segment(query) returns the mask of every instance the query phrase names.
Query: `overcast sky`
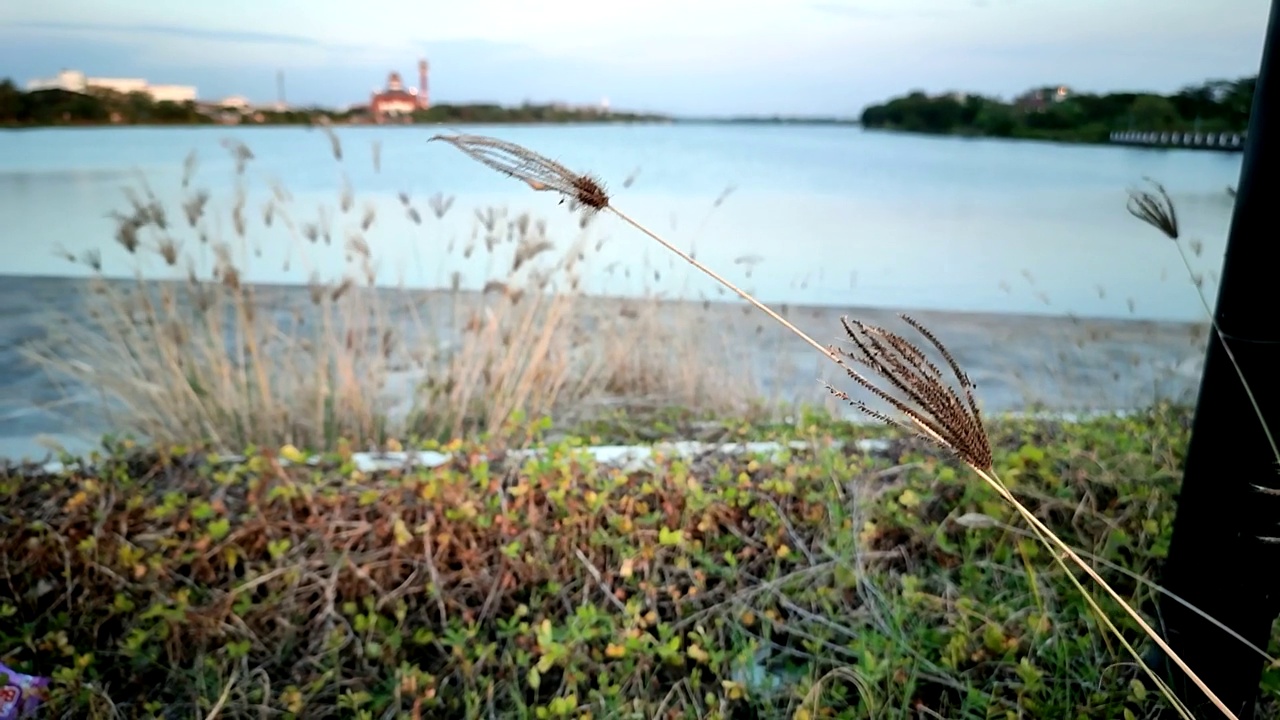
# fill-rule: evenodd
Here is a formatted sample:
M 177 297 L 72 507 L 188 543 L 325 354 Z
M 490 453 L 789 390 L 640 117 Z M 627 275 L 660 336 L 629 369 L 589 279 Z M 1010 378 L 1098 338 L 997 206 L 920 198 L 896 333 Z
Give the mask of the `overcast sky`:
M 91 75 L 144 77 L 154 83 L 193 84 L 205 100 L 239 93 L 257 101 L 275 100 L 276 70 L 283 70 L 289 102 L 340 105 L 364 101 L 393 68 L 416 86 L 416 61 L 424 55 L 431 62 L 431 95 L 435 102 L 495 101 L 508 104 L 525 100 L 594 103 L 607 96 L 614 107 L 682 114 L 857 114 L 865 105 L 914 88 L 931 91 L 962 90 L 1009 95 L 1035 85 L 1065 83 L 1084 90 L 1150 89 L 1164 92 L 1210 78 L 1234 78 L 1256 73 L 1270 0 L 510 0 L 233 0 L 166 2 L 159 0 L 8 0 L 0 3 L 0 74 L 21 83 L 71 67 Z

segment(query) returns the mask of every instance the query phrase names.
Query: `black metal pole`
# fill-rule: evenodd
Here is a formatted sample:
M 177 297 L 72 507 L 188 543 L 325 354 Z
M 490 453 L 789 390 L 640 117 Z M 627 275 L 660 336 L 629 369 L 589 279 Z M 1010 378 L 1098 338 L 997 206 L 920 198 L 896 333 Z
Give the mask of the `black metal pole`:
M 1260 419 L 1217 333 L 1211 333 L 1184 470 L 1184 476 L 1163 583 L 1169 589 L 1265 650 L 1280 606 L 1280 544 L 1264 540 L 1280 536 L 1280 496 L 1259 490 L 1280 488 L 1280 466 L 1264 427 L 1280 435 L 1280 297 L 1276 293 L 1280 265 L 1276 262 L 1280 208 L 1271 205 L 1280 186 L 1280 158 L 1276 157 L 1280 134 L 1280 68 L 1276 68 L 1277 36 L 1280 31 L 1280 0 L 1273 0 L 1220 281 L 1215 318 L 1261 409 Z M 1241 719 L 1252 718 L 1264 662 L 1256 652 L 1176 602 L 1163 597 L 1160 611 L 1167 642 Z M 1223 717 L 1174 667 L 1169 675 L 1196 717 Z

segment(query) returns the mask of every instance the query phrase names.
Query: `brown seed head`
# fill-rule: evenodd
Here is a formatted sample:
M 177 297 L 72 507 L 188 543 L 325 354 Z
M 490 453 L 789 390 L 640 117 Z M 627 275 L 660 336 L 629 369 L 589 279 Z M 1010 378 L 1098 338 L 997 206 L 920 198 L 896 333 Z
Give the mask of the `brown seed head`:
M 588 175 L 581 175 L 573 180 L 572 185 L 576 192 L 574 199 L 580 204 L 593 210 L 601 210 L 609 205 L 609 196 L 600 181 Z
M 875 419 L 902 427 L 944 447 L 972 466 L 985 470 L 992 466 L 992 451 L 973 392 L 974 385 L 942 343 L 929 331 L 908 315 L 899 316 L 936 349 L 955 378 L 961 392 L 944 379 L 942 371 L 920 348 L 903 337 L 886 329 L 842 318 L 846 333 L 856 348 L 853 352 L 832 348 L 836 360 L 854 381 L 907 418 L 906 422 L 854 400 L 847 393 L 828 386 L 829 391 Z M 847 364 L 846 360 L 864 367 L 887 383 L 891 390 L 880 388 Z
M 1129 191 L 1128 211 L 1134 216 L 1159 230 L 1172 240 L 1178 240 L 1180 232 L 1177 216 L 1172 200 L 1162 185 L 1147 177 L 1148 182 L 1154 187 L 1155 192 L 1133 189 Z

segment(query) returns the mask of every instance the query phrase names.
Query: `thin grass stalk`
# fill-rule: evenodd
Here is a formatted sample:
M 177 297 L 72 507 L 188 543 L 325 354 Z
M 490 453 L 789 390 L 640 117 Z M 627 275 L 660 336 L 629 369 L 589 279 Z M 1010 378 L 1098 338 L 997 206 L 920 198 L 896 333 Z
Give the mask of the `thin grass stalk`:
M 1018 501 L 994 473 L 969 465 L 971 469 L 1000 494 L 1031 526 L 1034 535 L 1044 546 L 1049 548 L 1055 562 L 1082 596 L 1098 618 L 1119 641 L 1129 654 L 1134 657 L 1142 656 L 1123 635 L 1108 615 L 1098 604 L 1092 593 L 1087 590 L 1064 561 L 1063 556 L 1068 557 L 1102 587 L 1135 619 L 1148 635 L 1153 632 L 1133 610 L 1128 602 L 1124 600 L 1081 559 L 1078 554 L 1038 520 L 1027 508 Z M 1186 720 L 1194 720 L 1189 709 L 1147 663 L 1140 661 L 1138 665 L 1160 690 L 1162 694 L 1174 704 L 1174 709 Z M 1213 694 L 1202 688 L 1212 698 Z M 1060 551 L 1053 551 L 1056 546 Z
M 970 469 L 991 487 L 1023 517 L 1042 537 L 1042 541 L 1051 542 L 1051 546 L 1067 556 L 1110 596 L 1169 657 L 1226 717 L 1238 720 L 1236 716 L 1141 616 L 1129 603 L 1066 543 L 1041 522 L 1035 515 L 1018 500 L 992 470 L 969 465 Z M 1145 671 L 1152 672 L 1146 663 L 1139 660 Z M 1176 697 L 1169 693 L 1169 699 L 1176 701 Z
M 1266 420 L 1259 403 L 1217 320 L 1216 315 L 1205 296 L 1181 241 L 1176 209 L 1170 196 L 1162 185 L 1147 178 L 1156 190 L 1156 194 L 1130 189 L 1127 209 L 1133 216 L 1155 228 L 1172 240 L 1176 248 L 1209 321 L 1237 375 L 1249 400 L 1278 464 L 1280 464 L 1280 446 Z M 1261 491 L 1276 494 L 1275 490 L 1254 485 Z
M 553 296 L 550 307 L 544 315 L 537 311 L 545 301 L 543 293 L 537 293 L 534 298 L 528 298 L 530 306 L 526 322 L 530 324 L 537 323 L 541 330 L 536 336 L 527 356 L 522 356 L 509 351 L 498 374 L 499 378 L 515 378 L 515 387 L 502 394 L 508 398 L 507 407 L 500 413 L 503 423 L 519 408 L 533 406 L 540 415 L 545 399 L 533 400 L 533 393 L 543 378 L 537 377 L 534 370 L 547 367 L 546 360 L 550 357 L 554 339 L 559 333 L 565 304 Z M 499 417 L 494 417 L 490 425 L 491 431 L 498 429 Z
M 522 298 L 521 302 L 523 313 L 517 316 L 517 326 L 526 328 L 539 327 L 530 348 L 520 347 L 521 343 L 508 343 L 501 325 L 496 328 L 497 342 L 502 354 L 495 358 L 491 372 L 497 383 L 492 389 L 497 402 L 487 421 L 487 427 L 492 434 L 515 410 L 523 406 L 529 390 L 524 381 L 535 367 L 546 345 L 545 339 L 549 332 L 553 332 L 553 324 L 549 318 L 536 318 L 542 297 L 540 292 L 536 297 Z M 510 303 L 505 298 L 499 303 Z
M 1265 650 L 1222 622 L 1214 618 L 1184 598 L 1161 585 L 1139 574 L 1101 556 L 1077 549 L 1076 553 L 1091 562 L 1099 564 L 1125 576 L 1137 583 L 1171 599 L 1208 622 L 1213 624 L 1260 656 L 1262 660 L 1274 665 L 1280 665 L 1280 659 L 1272 656 Z M 995 526 L 1006 532 L 1010 532 L 1025 537 L 1037 538 L 1035 533 L 1021 528 L 998 522 L 991 518 L 991 524 L 982 526 L 990 527 Z
M 841 359 L 834 351 L 824 347 L 801 330 L 746 292 L 613 206 L 608 195 L 597 180 L 585 175 L 580 175 L 523 147 L 495 139 L 475 136 L 435 136 L 431 140 L 443 140 L 485 165 L 523 181 L 536 191 L 555 191 L 571 199 L 591 212 L 609 209 L 622 220 L 719 283 L 777 322 L 845 370 L 848 375 L 862 386 L 906 413 L 909 423 L 920 434 L 931 439 L 941 447 L 956 452 L 975 473 L 990 485 L 1039 532 L 1048 536 L 1041 539 L 1051 551 L 1061 550 L 1121 605 L 1124 609 L 1227 718 L 1239 719 L 1124 599 L 1064 542 L 1024 507 L 1004 486 L 989 468 L 983 468 L 968 460 L 975 455 L 953 444 L 928 417 L 910 410 Z M 1153 673 L 1137 652 L 1126 643 L 1126 647 L 1139 665 L 1149 674 Z M 888 416 L 860 405 L 865 412 L 884 421 L 901 424 Z M 1177 706 L 1182 704 L 1170 691 L 1165 696 Z M 959 375 L 963 375 L 951 359 L 952 369 Z M 886 379 L 899 384 L 891 373 Z M 916 324 L 931 341 L 933 337 Z M 1162 684 L 1162 693 L 1169 688 Z
M 682 259 L 696 269 L 710 277 L 777 322 L 824 355 L 834 360 L 838 359 L 830 350 L 819 343 L 782 316 L 689 254 L 666 240 L 611 204 L 608 209 L 619 218 Z
M 491 362 L 492 340 L 481 342 L 479 332 L 491 338 L 496 325 L 496 320 L 491 320 L 478 330 L 476 336 L 469 337 L 464 334 L 460 356 L 456 354 L 449 359 L 452 367 L 449 377 L 458 379 L 452 389 L 450 405 L 453 409 L 452 430 L 453 436 L 461 436 L 466 425 L 475 392 L 481 385 L 480 379 Z

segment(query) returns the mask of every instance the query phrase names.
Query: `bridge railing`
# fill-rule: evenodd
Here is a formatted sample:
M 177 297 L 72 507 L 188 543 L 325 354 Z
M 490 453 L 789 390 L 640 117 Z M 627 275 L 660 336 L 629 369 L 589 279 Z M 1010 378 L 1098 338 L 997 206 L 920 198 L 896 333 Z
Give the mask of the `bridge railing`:
M 1110 143 L 1121 144 L 1172 147 L 1183 147 L 1228 150 L 1243 150 L 1247 132 L 1238 133 L 1224 132 L 1219 133 L 1189 132 L 1169 132 L 1117 131 L 1110 134 Z

